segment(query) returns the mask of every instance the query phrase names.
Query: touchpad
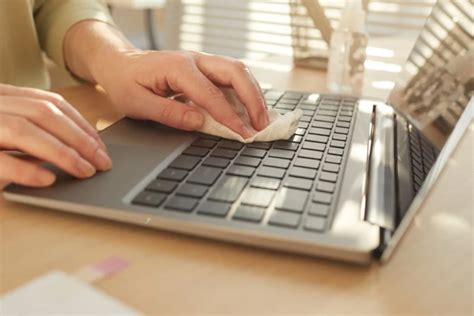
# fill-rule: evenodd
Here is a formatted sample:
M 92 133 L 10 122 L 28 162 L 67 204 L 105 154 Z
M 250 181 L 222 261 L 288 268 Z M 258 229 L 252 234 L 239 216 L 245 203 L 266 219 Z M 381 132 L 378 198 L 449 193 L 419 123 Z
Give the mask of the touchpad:
M 6 191 L 23 195 L 28 195 L 50 199 L 89 204 L 98 206 L 119 207 L 125 195 L 131 191 L 134 187 L 152 174 L 164 168 L 170 163 L 198 137 L 194 133 L 176 130 L 157 124 L 148 124 L 144 122 L 128 120 L 132 122 L 120 122 L 105 131 L 107 135 L 104 139 L 113 162 L 113 168 L 105 172 L 99 172 L 89 179 L 79 180 L 52 166 L 46 166 L 57 174 L 57 181 L 53 186 L 46 188 L 31 188 L 14 185 L 7 187 Z

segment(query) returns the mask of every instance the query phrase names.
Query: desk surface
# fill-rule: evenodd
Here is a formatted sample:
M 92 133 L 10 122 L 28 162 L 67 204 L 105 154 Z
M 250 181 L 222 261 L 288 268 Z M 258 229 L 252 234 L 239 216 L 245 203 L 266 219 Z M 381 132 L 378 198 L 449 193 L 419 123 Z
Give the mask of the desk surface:
M 472 315 L 473 287 L 472 180 L 465 175 L 473 173 L 471 140 L 458 155 L 459 159 L 450 163 L 460 166 L 442 174 L 438 185 L 425 203 L 392 259 L 385 266 L 375 262 L 370 266 L 362 267 L 321 259 L 262 250 L 186 236 L 119 223 L 6 202 L 0 196 L 0 250 L 1 254 L 0 289 L 1 294 L 53 269 L 71 272 L 112 255 L 117 255 L 131 261 L 131 266 L 112 278 L 97 282 L 97 287 L 140 311 L 152 315 L 222 313 L 265 315 L 305 313 L 318 314 L 418 314 Z M 113 109 L 104 94 L 87 85 L 59 91 L 94 124 L 104 126 L 120 117 Z M 298 69 L 292 72 L 272 75 L 265 71 L 255 71 L 258 79 L 274 83 L 276 88 L 297 88 L 301 90 L 313 90 L 324 86 L 324 73 Z M 452 183 L 458 183 L 463 178 L 463 188 L 459 189 Z

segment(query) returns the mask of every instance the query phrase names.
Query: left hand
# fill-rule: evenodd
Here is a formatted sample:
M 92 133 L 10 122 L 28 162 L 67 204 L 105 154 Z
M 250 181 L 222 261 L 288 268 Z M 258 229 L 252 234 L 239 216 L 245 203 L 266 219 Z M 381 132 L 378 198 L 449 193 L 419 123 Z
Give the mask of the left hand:
M 203 125 L 203 118 L 201 114 L 190 106 L 167 97 L 177 94 L 182 93 L 197 105 L 204 108 L 219 122 L 227 126 L 244 138 L 250 137 L 257 131 L 264 129 L 268 124 L 268 119 L 265 102 L 258 84 L 247 66 L 241 62 L 231 58 L 194 52 L 176 51 L 144 51 L 136 49 L 124 50 L 102 60 L 95 72 L 97 82 L 106 90 L 117 107 L 126 115 L 134 118 L 154 120 L 173 127 L 188 130 L 197 130 Z M 232 87 L 241 101 L 245 106 L 249 115 L 251 126 L 246 125 L 234 111 L 218 87 Z

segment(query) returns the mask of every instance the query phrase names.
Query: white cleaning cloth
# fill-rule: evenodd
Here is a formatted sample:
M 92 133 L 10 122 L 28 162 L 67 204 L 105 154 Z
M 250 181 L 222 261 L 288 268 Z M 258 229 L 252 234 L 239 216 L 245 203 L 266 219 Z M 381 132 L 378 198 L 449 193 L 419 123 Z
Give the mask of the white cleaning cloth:
M 200 132 L 228 139 L 236 140 L 245 143 L 251 143 L 257 141 L 271 141 L 290 138 L 295 132 L 297 128 L 299 120 L 302 114 L 301 110 L 297 109 L 282 115 L 277 111 L 273 109 L 268 109 L 269 124 L 266 128 L 258 132 L 252 137 L 245 139 L 241 136 L 233 131 L 229 128 L 216 121 L 204 108 L 196 106 L 196 107 L 204 116 L 204 123 L 200 130 Z M 240 101 L 236 95 L 233 89 L 222 89 L 227 100 L 232 106 L 234 110 L 242 119 L 246 123 L 251 126 L 246 108 Z M 191 105 L 195 105 L 188 101 L 187 103 Z

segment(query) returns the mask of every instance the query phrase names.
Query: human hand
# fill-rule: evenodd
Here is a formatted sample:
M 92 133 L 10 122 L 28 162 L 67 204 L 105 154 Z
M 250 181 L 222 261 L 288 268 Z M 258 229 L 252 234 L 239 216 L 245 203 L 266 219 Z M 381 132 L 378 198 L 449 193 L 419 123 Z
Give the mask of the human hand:
M 154 120 L 178 129 L 193 130 L 199 129 L 203 123 L 203 118 L 201 114 L 190 106 L 167 97 L 178 94 L 183 94 L 194 103 L 208 111 L 215 120 L 227 126 L 245 139 L 252 136 L 257 131 L 264 129 L 268 124 L 266 105 L 258 84 L 248 68 L 241 62 L 231 58 L 194 52 L 152 51 L 144 51 L 132 49 L 111 54 L 107 57 L 103 56 L 94 68 L 94 76 L 99 84 L 106 90 L 117 107 L 126 115 L 134 118 Z M 244 104 L 249 115 L 251 126 L 244 122 L 234 111 L 218 87 L 230 87 L 234 89 L 240 101 Z
M 92 126 L 65 100 L 58 94 L 36 89 L 15 87 L 10 85 L 0 84 L 0 181 L 12 182 L 28 186 L 42 187 L 50 185 L 56 180 L 53 173 L 33 162 L 21 159 L 14 155 L 7 154 L 7 150 L 19 151 L 51 163 L 78 178 L 86 178 L 91 176 L 98 170 L 106 170 L 111 168 L 111 161 L 105 150 L 105 146 Z

